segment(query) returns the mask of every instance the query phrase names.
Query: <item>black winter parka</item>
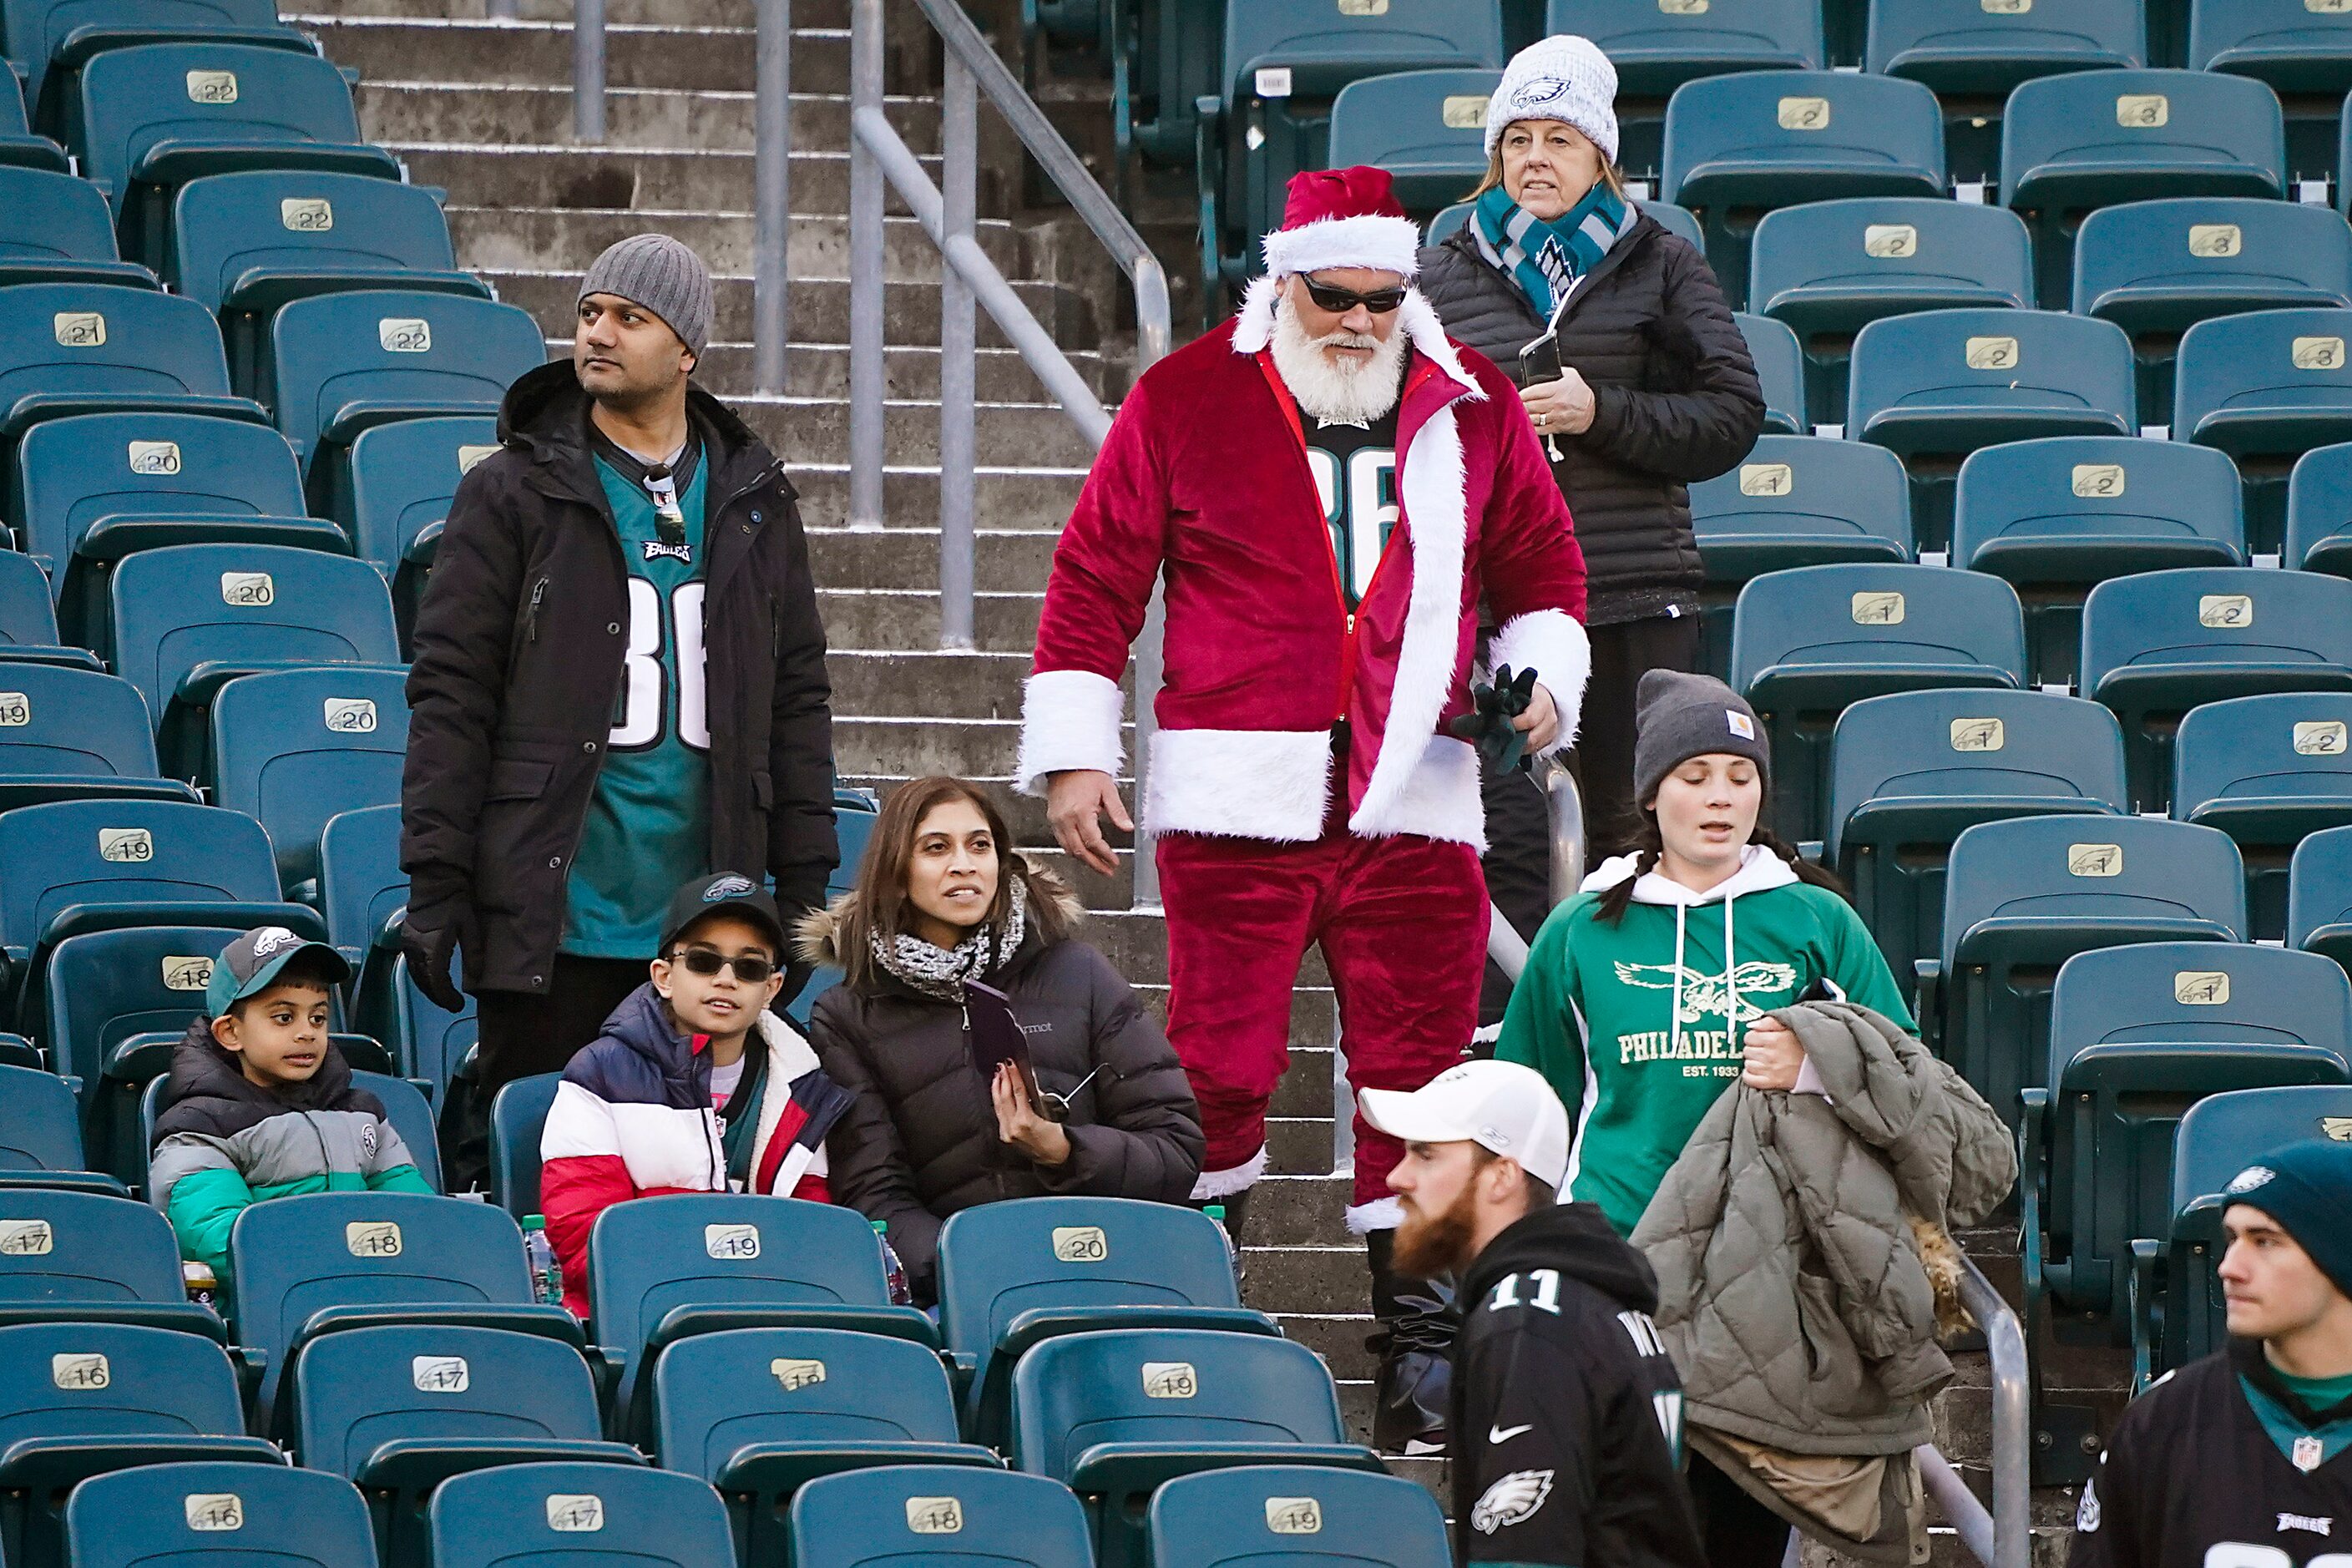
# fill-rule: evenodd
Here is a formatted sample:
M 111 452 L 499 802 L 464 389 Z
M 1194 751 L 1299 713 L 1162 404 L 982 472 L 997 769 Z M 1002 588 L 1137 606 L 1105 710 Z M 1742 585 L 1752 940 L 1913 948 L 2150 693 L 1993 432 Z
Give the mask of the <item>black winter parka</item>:
M 567 358 L 529 372 L 509 388 L 499 418 L 502 448 L 477 464 L 457 488 L 415 626 L 407 694 L 412 717 L 404 777 L 402 863 L 421 924 L 478 921 L 478 940 L 464 952 L 467 988 L 545 994 L 567 910 L 566 884 L 593 796 L 624 670 L 627 640 L 626 572 L 617 532 L 586 442 L 586 397 Z M 772 874 L 785 914 L 819 906 L 837 853 L 832 809 L 833 764 L 824 642 L 793 488 L 768 447 L 718 400 L 694 388 L 688 406 L 707 461 L 705 673 L 710 748 L 709 857 L 699 871 Z
M 1595 416 L 1585 434 L 1555 437 L 1561 458 L 1553 467 L 1586 559 L 1590 626 L 1613 624 L 1696 608 L 1702 565 L 1692 532 L 1686 484 L 1723 474 L 1747 456 L 1762 428 L 1765 406 L 1750 354 L 1706 261 L 1686 242 L 1645 216 L 1604 257 L 1571 297 L 1559 325 L 1560 362 L 1579 371 L 1594 391 Z M 1452 337 L 1481 352 L 1517 380 L 1520 348 L 1542 335 L 1546 325 L 1514 280 L 1485 260 L 1467 227 L 1420 254 L 1419 286 Z
M 1066 1130 L 1073 1153 L 1059 1169 L 1044 1169 L 999 1137 L 988 1085 L 971 1065 L 961 1008 L 884 974 L 866 992 L 838 984 L 816 1000 L 810 1034 L 827 1076 L 857 1097 L 827 1140 L 832 1199 L 886 1224 L 919 1305 L 935 1300 L 937 1239 L 946 1218 L 963 1209 L 1005 1199 L 1052 1194 L 1181 1202 L 1189 1196 L 1201 1167 L 1205 1142 L 1189 1079 L 1156 1020 L 1100 952 L 1067 935 L 1083 910 L 1058 879 L 1022 863 L 1030 889 L 1028 928 L 1020 947 L 984 982 L 1006 993 L 1024 1029 L 1041 1088 L 1067 1095 L 1098 1066 L 1101 1074 L 1076 1095 Z M 839 966 L 835 912 L 804 919 L 800 928 L 802 957 Z

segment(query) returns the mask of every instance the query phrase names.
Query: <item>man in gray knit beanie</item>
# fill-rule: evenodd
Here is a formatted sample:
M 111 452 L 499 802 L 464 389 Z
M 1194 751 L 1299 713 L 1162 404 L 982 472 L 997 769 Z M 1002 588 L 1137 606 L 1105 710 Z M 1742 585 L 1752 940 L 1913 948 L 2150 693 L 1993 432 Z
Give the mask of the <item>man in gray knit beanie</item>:
M 487 1173 L 487 1108 L 505 1082 L 559 1071 L 648 980 L 671 890 L 695 878 L 755 889 L 770 879 L 786 922 L 820 905 L 835 858 L 826 652 L 794 492 L 775 456 L 741 417 L 692 382 L 712 331 L 714 285 L 700 258 L 674 237 L 646 233 L 615 243 L 589 266 L 576 297 L 572 356 L 526 373 L 509 391 L 499 416 L 499 448 L 467 472 L 452 501 L 414 632 L 402 862 L 411 879 L 404 942 L 412 978 L 429 998 L 454 1012 L 474 995 L 479 1044 L 472 1079 L 453 1084 L 442 1126 L 452 1192 Z M 760 1096 L 783 1089 L 745 1080 L 740 1115 L 758 1125 Z

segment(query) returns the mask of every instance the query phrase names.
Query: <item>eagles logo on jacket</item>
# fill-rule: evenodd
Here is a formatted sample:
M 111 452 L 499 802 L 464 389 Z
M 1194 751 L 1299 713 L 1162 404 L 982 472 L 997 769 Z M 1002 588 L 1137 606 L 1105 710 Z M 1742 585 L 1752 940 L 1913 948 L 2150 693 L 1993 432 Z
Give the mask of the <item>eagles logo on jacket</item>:
M 567 1308 L 587 1316 L 587 1246 L 596 1218 L 610 1205 L 654 1194 L 730 1191 L 724 1127 L 711 1102 L 709 1037 L 677 1033 L 656 987 L 648 983 L 631 994 L 607 1019 L 602 1036 L 573 1057 L 560 1082 L 541 1135 L 541 1205 L 562 1269 Z M 853 1099 L 824 1073 L 809 1043 L 782 1017 L 763 1011 L 745 1051 L 765 1050 L 746 1191 L 825 1202 L 829 1200 L 824 1139 Z M 754 1092 L 750 1059 L 738 1095 Z

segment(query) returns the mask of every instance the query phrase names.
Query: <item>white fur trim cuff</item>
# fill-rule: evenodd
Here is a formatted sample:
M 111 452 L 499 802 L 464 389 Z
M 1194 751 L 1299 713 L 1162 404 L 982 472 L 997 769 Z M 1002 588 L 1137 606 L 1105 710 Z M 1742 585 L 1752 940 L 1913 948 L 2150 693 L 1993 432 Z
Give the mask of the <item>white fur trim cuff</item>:
M 1360 811 L 1350 824 L 1351 830 L 1369 838 L 1407 833 L 1469 846 L 1483 857 L 1487 848 L 1478 756 L 1475 747 L 1457 738 L 1443 734 L 1431 737 L 1423 755 L 1385 812 L 1375 821 Z
M 1394 1196 L 1388 1196 L 1367 1204 L 1351 1205 L 1345 1211 L 1346 1226 L 1352 1235 L 1362 1236 L 1376 1231 L 1394 1230 L 1402 1226 L 1402 1217 L 1400 1199 Z
M 1331 782 L 1332 743 L 1328 731 L 1186 730 L 1160 730 L 1152 739 L 1145 813 L 1155 833 L 1174 831 L 1284 842 L 1312 842 L 1321 837 Z
M 1265 235 L 1262 246 L 1269 274 L 1276 276 L 1336 268 L 1376 268 L 1394 271 L 1409 281 L 1417 275 L 1421 231 L 1409 218 L 1374 214 L 1364 214 L 1340 218 L 1327 218 Z
M 1117 681 L 1084 669 L 1038 671 L 1025 680 L 1022 731 L 1015 772 L 1016 787 L 1024 794 L 1043 795 L 1046 774 L 1072 769 L 1097 770 L 1118 778 L 1123 768 L 1122 722 L 1125 699 Z
M 1591 669 L 1591 650 L 1586 628 L 1569 614 L 1554 608 L 1529 612 L 1515 617 L 1500 627 L 1488 647 L 1491 666 L 1509 665 L 1515 670 L 1534 667 L 1539 682 L 1550 692 L 1560 717 L 1559 736 L 1546 752 L 1563 751 L 1572 745 L 1580 728 L 1580 709 Z
M 1189 1197 L 1192 1202 L 1206 1202 L 1234 1195 L 1246 1191 L 1265 1174 L 1268 1162 L 1267 1149 L 1263 1146 L 1251 1159 L 1241 1165 L 1223 1170 L 1202 1172 Z

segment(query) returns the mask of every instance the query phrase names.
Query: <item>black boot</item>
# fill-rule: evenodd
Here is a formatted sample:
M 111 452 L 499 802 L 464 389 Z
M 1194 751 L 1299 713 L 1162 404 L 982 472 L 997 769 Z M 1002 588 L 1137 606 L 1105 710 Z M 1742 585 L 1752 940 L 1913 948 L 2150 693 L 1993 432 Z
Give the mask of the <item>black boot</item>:
M 1459 1320 L 1451 1279 L 1422 1279 L 1398 1276 L 1391 1261 L 1394 1231 L 1374 1230 L 1366 1234 L 1373 1314 L 1380 1326 L 1366 1342 L 1381 1358 L 1376 1376 L 1373 1446 L 1381 1452 L 1424 1456 L 1443 1453 L 1447 1446 L 1451 1378 L 1450 1357 Z

